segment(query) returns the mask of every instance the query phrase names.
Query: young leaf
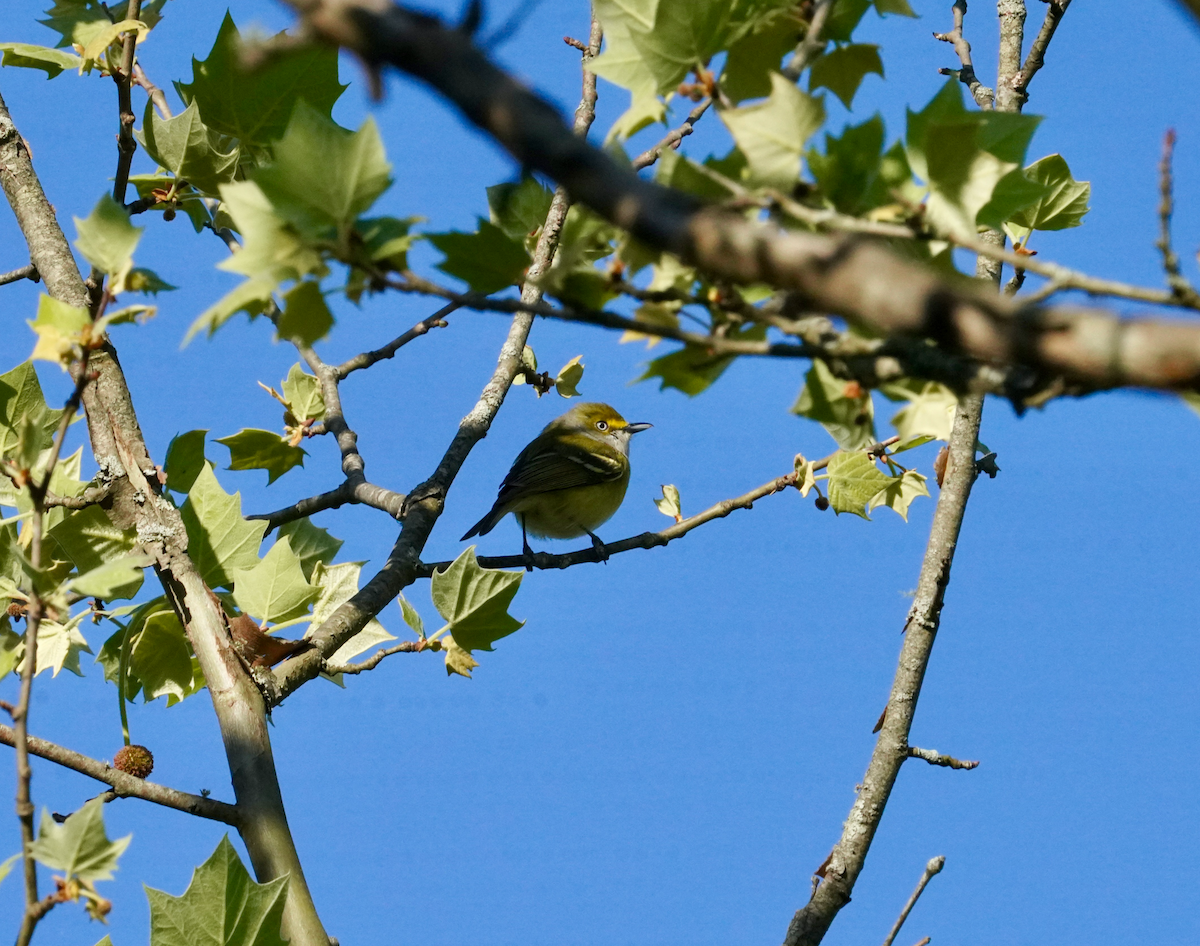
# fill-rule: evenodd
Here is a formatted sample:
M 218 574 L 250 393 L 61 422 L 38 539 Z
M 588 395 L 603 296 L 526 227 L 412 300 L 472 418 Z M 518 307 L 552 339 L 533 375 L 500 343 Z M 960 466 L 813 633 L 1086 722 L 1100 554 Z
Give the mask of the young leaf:
M 914 470 L 907 470 L 897 477 L 891 477 L 889 483 L 869 501 L 867 508 L 868 512 L 880 506 L 886 506 L 893 509 L 906 521 L 909 506 L 916 497 L 930 495 L 926 487 L 926 478 Z
M 74 244 L 91 264 L 107 274 L 113 275 L 122 273 L 132 265 L 132 255 L 145 228 L 133 226 L 127 211 L 106 194 L 98 201 L 88 218 L 73 218 L 78 232 L 78 237 Z
M 772 92 L 766 102 L 721 111 L 720 116 L 748 161 L 750 181 L 755 186 L 772 187 L 790 191 L 799 176 L 801 157 L 806 141 L 824 123 L 824 108 L 820 99 L 809 96 L 780 74 L 771 73 Z
M 656 90 L 660 95 L 673 91 L 689 72 L 705 64 L 720 49 L 730 10 L 728 0 L 658 0 L 652 29 L 648 31 L 631 29 L 630 36 L 645 65 L 657 83 Z
M 433 574 L 431 593 L 435 606 L 447 623 L 446 627 L 458 648 L 468 653 L 477 650 L 493 650 L 492 644 L 522 627 L 524 623 L 508 615 L 508 609 L 520 585 L 524 573 L 482 568 L 477 563 L 474 546 L 470 546 L 443 572 Z M 447 651 L 447 673 L 463 672 L 453 666 Z
M 299 559 L 304 577 L 311 582 L 314 569 L 318 563 L 328 566 L 343 545 L 343 541 L 334 537 L 326 529 L 315 526 L 307 516 L 280 526 L 277 534 L 281 538 L 287 538 L 293 551 Z
M 577 355 L 562 367 L 556 376 L 555 387 L 558 394 L 565 398 L 580 396 L 577 386 L 583 376 L 585 367 L 581 362 L 582 355 Z
M 654 500 L 655 505 L 661 513 L 671 518 L 677 523 L 682 522 L 680 493 L 675 485 L 662 485 L 663 498 Z
M 478 232 L 471 234 L 455 231 L 428 235 L 428 240 L 447 257 L 436 267 L 468 284 L 473 291 L 489 294 L 519 281 L 531 261 L 523 243 L 510 238 L 497 226 L 480 218 Z
M 721 90 L 735 103 L 748 99 L 765 97 L 771 93 L 770 73 L 779 71 L 783 57 L 794 50 L 802 36 L 802 26 L 794 8 L 783 7 L 771 10 L 729 47 L 720 83 Z
M 177 616 L 172 610 L 157 610 L 147 618 L 141 628 L 131 652 L 130 666 L 133 676 L 140 681 L 145 701 L 149 702 L 166 695 L 170 706 L 197 692 L 204 684 L 197 685 L 193 669 L 191 647 Z
M 325 414 L 325 406 L 319 380 L 314 376 L 306 372 L 298 362 L 290 368 L 287 378 L 282 382 L 283 398 L 296 422 L 307 420 L 321 420 Z
M 1090 183 L 1075 181 L 1065 160 L 1058 154 L 1053 154 L 1039 160 L 1025 169 L 1025 176 L 1042 185 L 1048 190 L 1036 203 L 1014 214 L 1011 219 L 1011 223 L 1026 230 L 1058 230 L 1081 225 L 1083 216 L 1089 211 Z
M 205 452 L 205 440 L 208 429 L 188 431 L 173 437 L 169 445 L 163 469 L 167 477 L 166 484 L 169 489 L 179 493 L 189 492 L 201 470 L 206 465 Z
M 81 68 L 83 61 L 79 56 L 59 50 L 25 43 L 8 42 L 0 44 L 0 51 L 4 51 L 0 65 L 7 66 L 41 69 L 47 73 L 47 79 L 55 78 L 64 70 Z
M 350 562 L 330 566 L 323 563 L 316 564 L 312 572 L 312 582 L 319 592 L 313 611 L 309 634 L 323 623 L 339 607 L 358 592 L 362 562 Z M 347 663 L 366 651 L 382 643 L 396 639 L 373 617 L 362 630 L 339 648 L 329 659 L 329 663 Z M 341 675 L 327 676 L 327 678 L 341 686 Z
M 104 802 L 102 798 L 94 798 L 72 814 L 61 824 L 57 824 L 48 811 L 43 810 L 38 836 L 29 849 L 29 854 L 40 863 L 62 873 L 68 880 L 72 878 L 87 882 L 112 879 L 118 860 L 130 843 L 132 835 L 112 841 L 107 838 L 103 817 Z
M 202 122 L 197 104 L 193 101 L 183 112 L 168 119 L 159 118 L 153 107 L 153 103 L 148 101 L 144 113 L 142 129 L 134 133 L 151 158 L 161 167 L 171 172 L 178 182 L 186 182 L 198 191 L 214 197 L 218 195 L 220 185 L 231 182 L 236 172 L 240 153 L 236 147 L 224 152 L 219 145 L 219 137 Z
M 79 662 L 81 653 L 93 653 L 77 627 L 86 615 L 86 611 L 69 620 L 66 624 L 44 619 L 41 623 L 37 641 L 37 654 L 35 676 L 48 669 L 52 670 L 52 677 L 56 677 L 64 668 L 79 676 L 84 676 Z
M 646 370 L 637 380 L 641 381 L 657 377 L 661 379 L 660 390 L 675 388 L 691 397 L 700 394 L 717 381 L 737 356 L 715 356 L 706 348 L 696 345 L 686 345 L 679 350 L 651 361 Z M 766 337 L 766 326 L 756 325 L 730 334 L 730 338 L 741 340 L 760 340 Z
M 554 193 L 531 176 L 526 175 L 518 182 L 509 182 L 487 187 L 487 197 L 491 222 L 500 228 L 509 238 L 522 241 L 535 232 L 544 224 Z
M 286 946 L 280 931 L 289 877 L 281 877 L 264 884 L 255 883 L 240 861 L 226 835 L 207 861 L 194 871 L 190 884 L 182 896 L 176 897 L 147 886 L 146 891 L 150 904 L 151 940 L 154 946 L 196 946 L 200 944 L 219 944 L 223 946 Z
M 144 554 L 135 553 L 108 561 L 70 581 L 67 586 L 78 593 L 107 601 L 133 598 L 143 583 L 143 570 L 154 562 L 153 557 Z
M 285 294 L 285 307 L 276 324 L 276 339 L 294 340 L 308 348 L 328 334 L 334 323 L 334 319 L 317 282 L 306 280 L 298 284 Z
M 806 377 L 806 382 L 791 412 L 817 420 L 835 440 L 842 450 L 858 450 L 875 441 L 873 402 L 869 391 L 865 391 L 858 383 L 837 378 L 823 361 L 815 360 Z
M 923 436 L 948 442 L 958 400 L 953 391 L 941 383 L 914 379 L 906 379 L 884 385 L 880 391 L 891 400 L 904 400 L 908 402 L 890 421 L 903 440 L 907 441 Z
M 81 357 L 83 345 L 91 341 L 93 324 L 87 309 L 72 306 L 43 294 L 39 299 L 37 318 L 27 323 L 39 337 L 30 360 L 44 360 L 56 363 L 64 370 L 75 360 Z
M 288 537 L 280 537 L 272 546 L 265 557 L 249 568 L 234 568 L 229 571 L 234 584 L 233 598 L 241 610 L 263 622 L 275 623 L 292 619 L 306 613 L 309 605 L 318 597 L 318 590 L 305 578 L 299 557 L 293 552 Z
M 841 101 L 847 109 L 851 108 L 853 99 L 864 78 L 869 72 L 883 77 L 884 72 L 878 46 L 866 44 L 853 44 L 835 48 L 818 59 L 811 67 L 809 87 L 811 92 L 823 87 L 831 90 Z
M 181 510 L 181 515 L 188 533 L 189 545 L 188 552 L 209 587 L 229 586 L 231 569 L 252 568 L 258 561 L 258 550 L 267 525 L 263 520 L 246 520 L 242 518 L 240 493 L 230 495 L 222 489 L 211 469 L 206 464 L 200 471 Z
M 407 600 L 401 593 L 397 597 L 403 619 L 408 626 L 413 630 L 420 639 L 425 639 L 426 636 L 423 621 L 419 613 Z
M 55 0 L 52 8 L 47 11 L 47 18 L 38 22 L 59 33 L 61 38 L 56 47 L 69 47 L 73 45 L 87 46 L 97 33 L 113 25 L 112 15 L 101 0 Z M 148 0 L 140 6 L 139 17 L 145 26 L 152 29 L 161 21 L 161 8 L 167 0 Z
M 836 513 L 852 513 L 866 519 L 870 518 L 864 507 L 879 493 L 891 484 L 892 479 L 882 473 L 868 454 L 862 451 L 846 452 L 840 451 L 831 458 L 827 469 L 828 477 L 829 502 Z
M 303 466 L 303 458 L 308 454 L 301 448 L 290 444 L 281 436 L 271 431 L 256 429 L 244 429 L 235 434 L 224 438 L 217 438 L 216 442 L 228 447 L 231 457 L 230 470 L 237 471 L 255 469 L 265 469 L 268 473 L 268 485 L 296 466 Z
M 302 101 L 326 117 L 346 87 L 338 83 L 337 50 L 320 44 L 304 45 L 293 43 L 279 50 L 256 68 L 248 69 L 243 65 L 240 35 L 228 11 L 209 56 L 204 62 L 193 58 L 193 83 L 177 83 L 177 90 L 187 104 L 195 103 L 208 127 L 219 133 L 239 139 L 243 145 L 264 146 L 283 136 L 295 103 Z
M 177 290 L 177 287 L 168 283 L 160 277 L 152 270 L 145 268 L 134 268 L 127 275 L 125 279 L 125 289 L 132 292 L 156 295 L 160 292 Z

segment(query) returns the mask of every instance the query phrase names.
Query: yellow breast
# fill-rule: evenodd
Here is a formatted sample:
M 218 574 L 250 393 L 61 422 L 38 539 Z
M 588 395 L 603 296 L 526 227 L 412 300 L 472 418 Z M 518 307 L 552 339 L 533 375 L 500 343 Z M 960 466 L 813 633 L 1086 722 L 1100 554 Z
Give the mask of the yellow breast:
M 613 515 L 621 505 L 628 487 L 629 475 L 627 471 L 624 476 L 611 482 L 538 493 L 518 501 L 511 510 L 524 525 L 527 532 L 534 537 L 566 539 L 578 537 L 594 531 Z

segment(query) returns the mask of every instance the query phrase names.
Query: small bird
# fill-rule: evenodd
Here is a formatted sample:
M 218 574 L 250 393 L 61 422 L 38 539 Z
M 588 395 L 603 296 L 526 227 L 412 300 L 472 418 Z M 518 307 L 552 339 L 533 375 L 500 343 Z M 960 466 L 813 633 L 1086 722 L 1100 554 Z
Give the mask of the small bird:
M 513 513 L 522 526 L 524 556 L 533 556 L 526 537 L 569 539 L 587 534 L 603 558 L 603 544 L 594 531 L 615 513 L 624 499 L 630 477 L 629 444 L 632 435 L 653 426 L 648 423 L 628 423 L 613 407 L 602 403 L 581 403 L 550 423 L 517 457 L 502 484 L 493 509 L 463 536 L 462 540 L 489 533 L 507 513 Z

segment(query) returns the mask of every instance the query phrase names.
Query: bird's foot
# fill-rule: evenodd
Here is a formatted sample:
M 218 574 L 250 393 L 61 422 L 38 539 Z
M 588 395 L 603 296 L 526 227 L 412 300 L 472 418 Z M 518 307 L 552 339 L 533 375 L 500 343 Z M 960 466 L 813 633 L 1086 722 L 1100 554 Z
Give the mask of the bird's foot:
M 523 540 L 523 555 L 525 560 L 524 565 L 526 571 L 531 573 L 534 569 L 534 553 L 527 541 Z
M 597 553 L 599 561 L 606 564 L 609 558 L 609 554 L 603 541 L 594 533 L 588 532 L 593 544 L 594 549 Z

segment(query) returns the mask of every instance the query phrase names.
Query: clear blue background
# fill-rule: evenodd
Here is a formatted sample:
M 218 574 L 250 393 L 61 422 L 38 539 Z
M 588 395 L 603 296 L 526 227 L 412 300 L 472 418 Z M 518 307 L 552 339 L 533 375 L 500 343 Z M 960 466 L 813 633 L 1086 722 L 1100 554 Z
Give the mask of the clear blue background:
M 526 579 L 512 611 L 528 625 L 482 658 L 474 679 L 447 678 L 437 655 L 397 655 L 341 690 L 318 680 L 275 712 L 272 739 L 292 825 L 325 926 L 345 944 L 776 944 L 838 834 L 873 745 L 871 729 L 886 699 L 933 504 L 915 503 L 908 525 L 885 509 L 870 523 L 826 513 L 789 491 L 699 530 L 674 546 Z M 975 772 L 905 767 L 852 902 L 826 940 L 837 946 L 881 941 L 931 855 L 947 858 L 898 941 L 1180 944 L 1200 938 L 1196 712 L 1197 418 L 1172 397 L 1124 392 L 1058 402 L 1018 420 L 1004 402 L 989 402 L 982 437 L 999 455 L 1000 477 L 976 485 L 912 741 L 983 762 Z M 1197 31 L 1172 3 L 1099 1 L 1072 5 L 1034 84 L 1028 111 L 1046 116 L 1029 157 L 1061 151 L 1094 194 L 1084 228 L 1036 237 L 1043 257 L 1109 277 L 1159 286 L 1156 167 L 1165 128 L 1178 128 L 1176 245 L 1193 277 L 1200 202 Z M 664 482 L 678 485 L 687 514 L 790 470 L 794 452 L 820 457 L 834 448 L 824 431 L 787 411 L 802 381 L 803 364 L 743 360 L 700 399 L 630 384 L 647 355 L 599 330 L 539 322 L 530 340 L 547 368 L 584 354 L 583 392 L 656 427 L 636 440 L 628 501 L 602 532 L 609 540 L 666 524 L 650 502 Z M 212 268 L 226 253 L 213 236 L 149 215 L 139 260 L 182 289 L 159 298 L 159 318 L 115 337 L 155 459 L 178 431 L 278 426 L 279 410 L 254 382 L 278 383 L 296 358 L 263 324 L 237 319 L 212 339 L 178 350 L 189 322 L 237 280 Z M 500 316 L 465 313 L 342 388 L 371 479 L 403 492 L 428 475 L 491 372 L 507 324 Z M 488 186 L 516 173 L 503 154 L 415 83 L 390 77 L 384 103 L 369 103 L 355 63 L 346 57 L 337 120 L 353 128 L 372 113 L 382 128 L 397 182 L 379 204 L 384 213 L 427 215 L 429 229 L 472 228 Z M 68 235 L 104 191 L 115 166 L 116 94 L 110 81 L 5 68 L 0 85 Z M 225 829 L 133 799 L 107 806 L 110 835 L 135 834 L 115 881 L 99 885 L 115 902 L 110 929 L 116 946 L 146 942 L 149 916 L 140 883 L 180 894 Z M 919 20 L 866 18 L 858 38 L 883 43 L 888 81 L 868 76 L 851 119 L 882 110 L 892 139 L 902 132 L 904 106 L 920 107 L 938 90 L 954 53 L 929 35 L 950 28 L 949 3 L 918 2 Z M 517 388 L 458 480 L 425 558 L 453 557 L 519 448 L 566 403 Z M 211 704 L 203 695 L 169 710 L 160 702 L 131 709 L 133 736 L 156 753 L 156 781 L 232 800 Z M 95 757 L 110 758 L 121 742 L 114 693 L 85 656 L 86 678 L 37 679 L 31 729 Z M 578 101 L 578 56 L 560 37 L 587 35 L 585 4 L 545 2 L 499 53 L 502 62 L 569 111 Z M 189 56 L 206 57 L 226 6 L 174 2 L 140 56 L 159 86 L 190 77 Z M 387 341 L 437 306 L 390 295 L 349 309 L 322 353 L 332 361 Z M 265 491 L 263 472 L 220 474 L 251 512 L 274 508 L 339 482 L 335 444 L 313 440 L 307 464 Z M 396 530 L 380 513 L 350 508 L 316 520 L 347 541 L 341 558 L 383 562 Z M 8 365 L 26 355 L 38 286 L 0 287 Z M 38 761 L 32 788 L 38 805 L 71 812 L 99 786 Z M 105 932 L 67 905 L 44 921 L 39 941 L 89 946 Z M 980 77 L 994 75 L 996 18 L 992 4 L 976 2 L 966 21 Z M 44 3 L 8 0 L 2 39 L 49 43 L 54 35 L 34 23 Z M 292 22 L 282 6 L 248 1 L 234 11 L 239 24 L 275 31 Z M 0 214 L 0 271 L 25 263 L 25 248 L 9 213 Z M 685 146 L 696 157 L 728 147 L 714 115 Z M 16 874 L 0 886 L 0 916 L 15 930 L 22 888 Z M 625 108 L 626 93 L 601 83 L 599 133 Z M 480 543 L 481 553 L 517 552 L 517 529 L 507 522 Z M 18 848 L 15 818 L 1 818 L 0 856 Z M 423 582 L 408 597 L 435 628 L 437 618 Z M 67 392 L 54 368 L 41 372 L 52 402 Z M 405 633 L 394 605 L 380 617 L 394 633 Z M 488 6 L 493 26 L 513 8 L 508 0 Z M 1030 2 L 1029 40 L 1045 8 Z M 95 650 L 108 631 L 84 627 Z

